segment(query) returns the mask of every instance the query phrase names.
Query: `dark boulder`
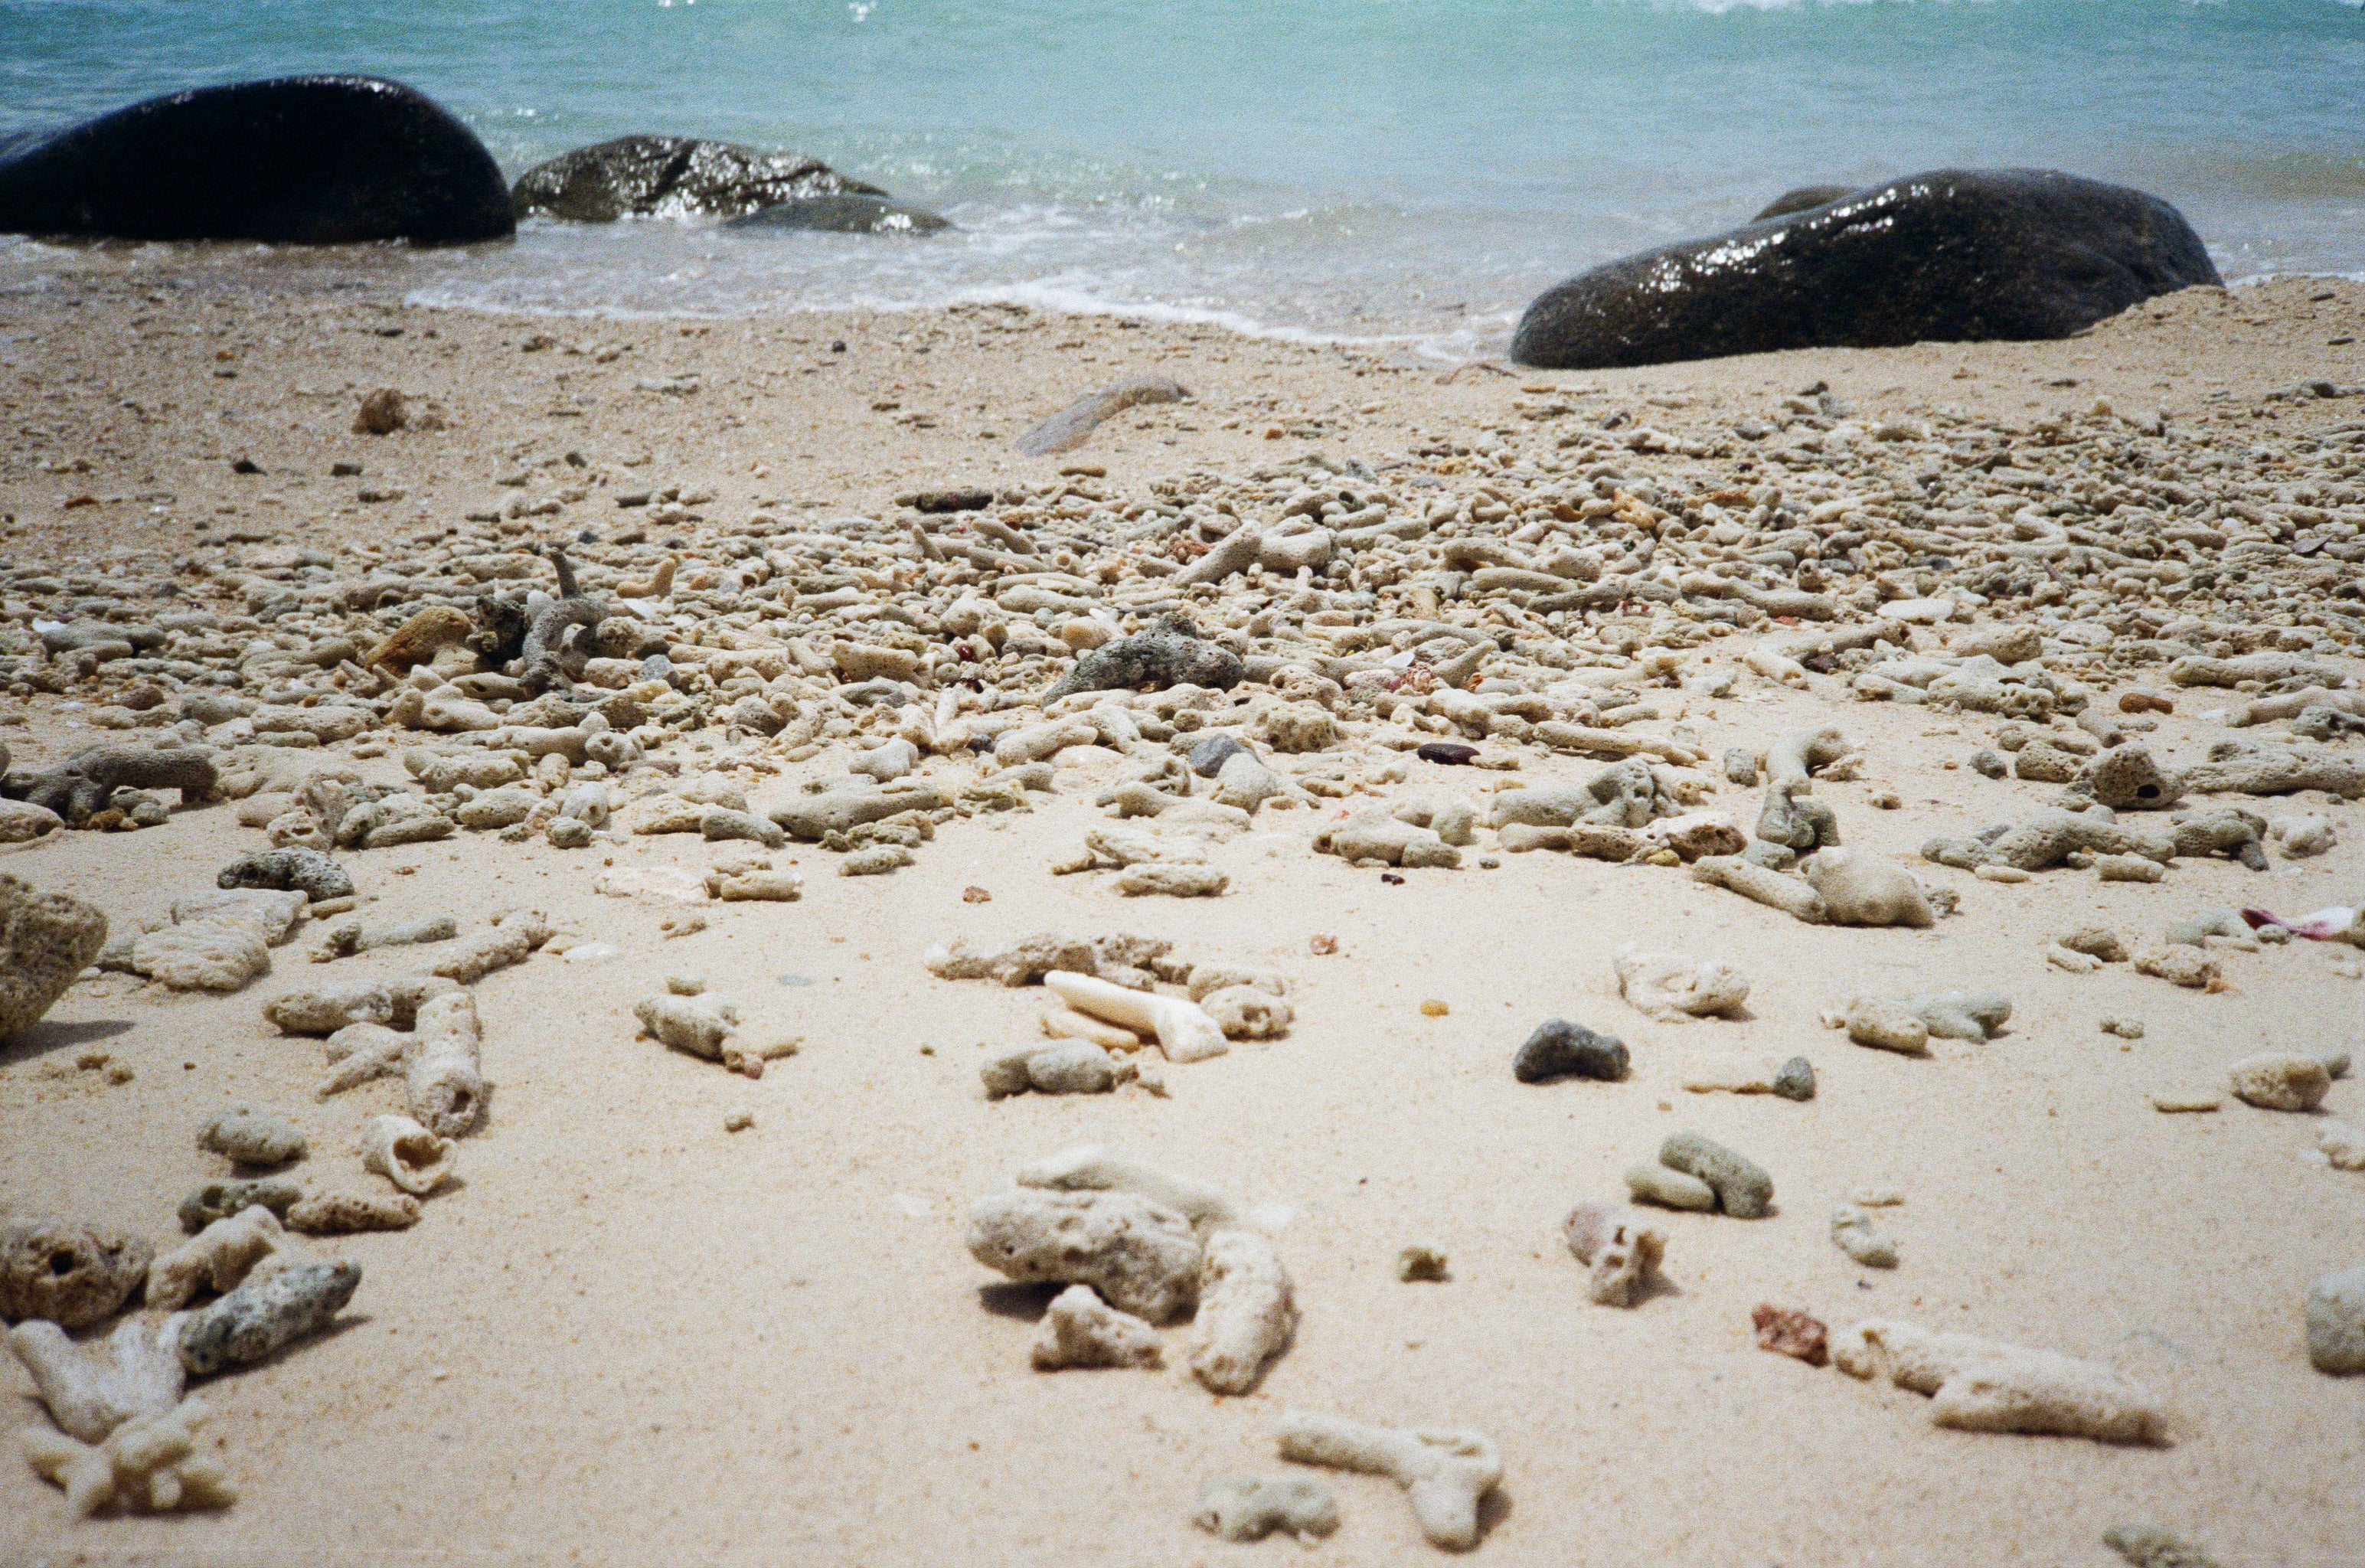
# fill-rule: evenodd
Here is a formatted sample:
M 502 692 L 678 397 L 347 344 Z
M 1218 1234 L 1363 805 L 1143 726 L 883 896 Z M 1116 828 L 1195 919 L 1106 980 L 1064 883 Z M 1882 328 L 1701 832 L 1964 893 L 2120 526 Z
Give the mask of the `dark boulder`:
M 310 245 L 401 240 L 427 245 L 505 238 L 515 230 L 498 164 L 474 133 L 439 105 L 402 84 L 366 76 L 318 74 L 201 88 L 137 103 L 60 131 L 18 137 L 0 145 L 0 231 L 156 241 L 238 240 Z
M 800 198 L 775 204 L 729 221 L 724 227 L 735 230 L 800 230 L 826 232 L 925 234 L 951 228 L 949 222 L 937 214 L 878 196 L 860 194 L 839 194 Z
M 1754 215 L 1751 221 L 1756 223 L 1823 206 L 1851 193 L 1856 187 L 1845 185 L 1818 185 L 1797 187 L 1784 193 Z
M 1808 210 L 1598 266 L 1547 291 L 1526 310 L 1511 345 L 1514 361 L 1547 369 L 1618 367 L 1811 347 L 1885 347 L 1925 341 L 2057 340 L 2156 295 L 2221 281 L 2199 238 L 2172 206 L 2142 193 L 2049 171 L 1938 171 L 1897 180 Z
M 575 221 L 610 221 L 627 216 L 737 216 L 786 202 L 847 193 L 883 197 L 884 191 L 840 174 L 815 160 L 795 153 L 773 154 L 730 143 L 678 137 L 634 135 L 573 151 L 526 172 L 511 190 L 511 205 L 516 218 L 543 214 Z

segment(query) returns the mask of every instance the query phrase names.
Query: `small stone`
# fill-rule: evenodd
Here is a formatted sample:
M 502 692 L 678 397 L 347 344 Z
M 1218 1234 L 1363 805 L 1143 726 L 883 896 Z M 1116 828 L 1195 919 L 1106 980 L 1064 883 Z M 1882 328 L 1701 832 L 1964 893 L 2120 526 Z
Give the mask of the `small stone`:
M 2330 1088 L 2331 1077 L 2320 1059 L 2292 1052 L 2262 1053 L 2234 1063 L 2230 1070 L 2231 1091 L 2247 1103 L 2264 1109 L 2290 1112 L 2309 1112 L 2318 1108 Z
M 2148 883 L 2156 883 L 2164 879 L 2167 868 L 2157 861 L 2142 856 L 2119 854 L 2101 854 L 2094 857 L 2093 868 L 2100 880 Z
M 2220 1568 L 2206 1552 L 2166 1530 L 2150 1525 L 2114 1525 L 2104 1532 L 2103 1540 L 2133 1568 Z M 2131 694 L 2122 698 L 2123 710 L 2129 699 L 2141 694 Z
M 2002 865 L 1990 864 L 1974 868 L 1974 875 L 1979 879 L 1994 883 L 2010 884 L 2023 883 L 2031 880 L 2031 874 L 2018 868 Z
M 2009 770 L 2009 766 L 2001 755 L 1990 748 L 1979 748 L 1969 756 L 1968 765 L 1976 771 L 1988 778 L 1998 779 L 2005 778 Z
M 2157 1111 L 2172 1114 L 2214 1112 L 2222 1109 L 2224 1094 L 2216 1090 L 2196 1087 L 2156 1089 L 2149 1095 L 2150 1103 Z
M 1309 937 L 1309 951 L 1316 956 L 1332 956 L 1338 952 L 1339 946 L 1337 936 L 1328 934 L 1317 933 Z
M 1629 1052 L 1623 1042 L 1566 1020 L 1554 1018 L 1541 1024 L 1517 1051 L 1512 1067 L 1518 1081 L 1532 1083 L 1569 1075 L 1614 1082 L 1625 1077 L 1629 1068 Z
M 726 1132 L 734 1133 L 752 1127 L 756 1119 L 751 1112 L 745 1109 L 735 1109 L 727 1113 L 723 1119 L 723 1127 Z
M 279 1115 L 240 1106 L 215 1115 L 199 1132 L 198 1147 L 228 1157 L 241 1166 L 269 1168 L 285 1165 L 305 1158 L 308 1143 L 302 1131 Z
M 2305 1316 L 2310 1360 L 2317 1370 L 2338 1376 L 2365 1371 L 2365 1266 L 2325 1274 L 2313 1283 L 2306 1301 Z
M 1426 1017 L 1440 1017 L 1448 1015 L 1450 1010 L 1448 1004 L 1441 1000 L 1431 999 L 1421 1002 L 1420 1012 Z
M 964 888 L 962 897 L 964 903 L 977 904 L 991 902 L 992 896 L 990 891 L 981 886 L 971 885 Z
M 1753 1309 L 1752 1318 L 1758 1345 L 1763 1350 L 1787 1355 L 1820 1368 L 1828 1361 L 1828 1331 L 1824 1324 L 1802 1311 L 1779 1307 L 1770 1304 L 1761 1304 Z
M 1745 1157 L 1695 1132 L 1680 1131 L 1669 1136 L 1663 1143 L 1659 1156 L 1661 1165 L 1701 1180 L 1714 1192 L 1722 1212 L 1738 1218 L 1759 1218 L 1770 1213 L 1775 1188 L 1769 1174 Z
M 2145 1038 L 2145 1025 L 2141 1020 L 2114 1015 L 2106 1015 L 2100 1022 L 2100 1028 L 2102 1033 L 2131 1041 Z
M 1635 1199 L 1681 1210 L 1711 1211 L 1717 1204 L 1716 1192 L 1704 1181 L 1661 1165 L 1638 1163 L 1627 1169 L 1623 1178 Z
M 1790 1058 L 1783 1063 L 1774 1082 L 1772 1092 L 1778 1096 L 1797 1102 L 1805 1102 L 1814 1098 L 1817 1083 L 1815 1072 L 1809 1059 L 1801 1056 Z
M 1855 1205 L 1843 1205 L 1834 1210 L 1830 1227 L 1831 1239 L 1850 1259 L 1864 1267 L 1883 1269 L 1895 1268 L 1899 1258 L 1894 1242 L 1877 1233 L 1869 1215 Z
M 1447 1259 L 1443 1252 L 1426 1246 L 1415 1245 L 1403 1248 L 1396 1260 L 1397 1279 L 1404 1282 L 1445 1282 L 1449 1278 Z

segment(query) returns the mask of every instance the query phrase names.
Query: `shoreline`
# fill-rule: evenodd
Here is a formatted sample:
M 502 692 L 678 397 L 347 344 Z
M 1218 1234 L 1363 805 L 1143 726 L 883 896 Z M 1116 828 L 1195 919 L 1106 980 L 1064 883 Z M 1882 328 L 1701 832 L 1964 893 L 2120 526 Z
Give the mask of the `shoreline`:
M 1241 1554 L 1189 1523 L 1200 1482 L 1230 1472 L 1321 1481 L 1347 1522 L 1302 1557 L 1320 1568 L 1419 1562 L 1429 1551 L 1389 1482 L 1283 1462 L 1272 1436 L 1285 1406 L 1490 1435 L 1507 1471 L 1474 1561 L 2110 1562 L 2105 1529 L 2151 1520 L 2230 1562 L 2313 1568 L 2364 1529 L 2353 1383 L 2309 1369 L 2299 1305 L 2311 1279 L 2357 1263 L 2365 1179 L 2307 1161 L 2324 1122 L 2365 1123 L 2355 1069 L 2313 1114 L 2158 1112 L 2151 1093 L 2222 1081 L 2236 1058 L 2346 1042 L 2361 996 L 2353 948 L 2206 939 L 2219 990 L 2050 960 L 2046 939 L 2100 924 L 2147 951 L 2170 924 L 2221 906 L 2303 913 L 2365 889 L 2365 806 L 2321 790 L 2188 801 L 2332 824 L 2326 855 L 2179 856 L 2158 884 L 2059 868 L 2000 880 L 1921 852 L 2050 805 L 2059 783 L 1983 776 L 1975 756 L 2014 738 L 2077 755 L 2068 687 L 2178 769 L 2289 728 L 2224 721 L 2263 691 L 2171 683 L 2175 660 L 2281 655 L 2359 684 L 2365 404 L 2365 284 L 2309 278 L 2162 297 L 2067 342 L 1813 351 L 1605 373 L 1397 365 L 1362 351 L 998 307 L 695 321 L 490 316 L 247 274 L 186 289 L 106 255 L 13 296 L 1 328 L 0 738 L 27 770 L 102 740 L 148 740 L 196 695 L 370 718 L 353 738 L 274 747 L 220 720 L 196 733 L 254 765 L 329 766 L 415 794 L 403 753 L 468 741 L 389 722 L 394 693 L 313 655 L 384 633 L 417 606 L 552 582 L 527 547 L 561 542 L 597 593 L 679 556 L 672 599 L 646 611 L 697 714 L 615 773 L 616 816 L 585 849 L 471 830 L 415 846 L 344 850 L 369 925 L 530 907 L 597 962 L 545 951 L 476 985 L 494 1109 L 414 1229 L 307 1241 L 367 1271 L 341 1327 L 204 1390 L 239 1501 L 221 1514 L 72 1523 L 60 1493 L 0 1451 L 0 1555 L 28 1560 L 749 1562 L 1220 1563 Z M 214 996 L 109 970 L 74 985 L 0 1066 L 0 1211 L 73 1213 L 173 1246 L 174 1204 L 219 1170 L 193 1130 L 228 1103 L 282 1110 L 311 1136 L 299 1180 L 357 1189 L 353 1126 L 403 1102 L 391 1081 L 315 1102 L 319 1045 L 266 1025 L 260 1003 L 295 987 L 424 969 L 432 946 L 310 963 L 311 922 L 243 990 Z M 1169 1331 L 1165 1371 L 1033 1372 L 1026 1347 L 1043 1302 L 971 1260 L 964 1215 L 1026 1161 L 1097 1141 L 1208 1182 L 1272 1231 L 1302 1315 L 1293 1342 L 1250 1394 L 1211 1398 Z M 804 878 L 797 902 L 677 902 L 598 890 L 606 871 L 693 883 L 757 846 L 633 828 L 703 791 L 778 811 L 895 734 L 925 738 L 914 773 L 951 798 L 1012 775 L 992 752 L 1089 639 L 1172 607 L 1253 662 L 1235 712 L 1116 695 L 1021 809 L 947 816 L 892 875 L 842 878 L 835 850 L 793 841 L 761 857 Z M 1828 723 L 1855 742 L 1856 775 L 1818 783 L 1853 849 L 1960 901 L 1926 930 L 1807 924 L 1672 866 L 1519 848 L 1485 821 L 1500 788 L 1590 781 L 1620 738 L 1655 746 L 1670 786 L 1746 833 L 1762 801 L 1721 759 Z M 927 947 L 1043 932 L 1170 939 L 1180 958 L 1281 975 L 1295 1021 L 1200 1063 L 1133 1057 L 1164 1091 L 985 1098 L 980 1064 L 1043 1035 L 1041 991 L 931 976 Z M 2101 1362 L 2158 1394 L 2171 1431 L 2156 1448 L 1940 1428 L 1922 1396 L 1758 1350 L 1754 1304 L 1967 1332 Z M 1572 1203 L 1623 1199 L 1620 1171 L 1688 1127 L 1756 1159 L 1777 1186 L 1769 1219 L 1664 1211 L 1666 1287 L 1631 1310 L 1594 1305 L 1558 1230 Z M 129 933 L 267 840 L 228 800 L 132 834 L 72 830 L 0 850 L 0 871 L 93 901 Z M 1290 801 L 1204 839 L 1095 804 L 1205 728 L 1257 744 Z M 1879 628 L 1950 671 L 1990 630 L 2027 628 L 2064 708 L 2050 722 L 1869 694 Z M 1821 1017 L 1845 996 L 1981 986 L 2012 999 L 2007 1032 L 1912 1058 L 1855 1045 Z M 742 1006 L 747 1039 L 801 1042 L 754 1081 L 634 1036 L 633 1002 L 693 974 Z M 1623 941 L 1734 964 L 1753 984 L 1741 1019 L 1653 1019 L 1621 996 L 1611 955 Z M 1351 812 L 1475 808 L 1459 870 L 1351 864 L 1314 843 Z M 1111 828 L 1162 840 L 1230 879 L 1220 897 L 1124 896 L 1111 870 L 1057 871 Z M 1516 1082 L 1510 1055 L 1550 1016 L 1616 1034 L 1633 1052 L 1626 1081 Z M 40 654 L 36 622 L 187 616 L 136 675 Z M 1022 458 L 1015 439 L 1086 393 L 1153 374 L 1194 396 L 1117 413 L 1070 453 Z M 1334 532 L 1338 573 L 1280 564 L 1188 588 L 1238 521 Z M 1687 1088 L 1725 1051 L 1813 1060 L 1814 1100 Z M 1828 1238 L 1830 1211 L 1875 1187 L 1900 1267 L 1859 1269 Z M 922 696 L 882 711 L 844 694 L 867 656 Z M 1483 714 L 1420 687 L 1467 645 Z M 353 434 L 361 398 L 400 389 L 405 429 Z M 744 697 L 796 710 L 771 737 L 723 721 Z M 1443 1283 L 1398 1282 L 1409 1246 L 1447 1254 Z M 986 508 L 927 513 L 897 498 L 972 487 Z M 1470 745 L 1496 767 L 1425 763 L 1411 741 Z M 45 1419 L 9 1362 L 20 1425 Z

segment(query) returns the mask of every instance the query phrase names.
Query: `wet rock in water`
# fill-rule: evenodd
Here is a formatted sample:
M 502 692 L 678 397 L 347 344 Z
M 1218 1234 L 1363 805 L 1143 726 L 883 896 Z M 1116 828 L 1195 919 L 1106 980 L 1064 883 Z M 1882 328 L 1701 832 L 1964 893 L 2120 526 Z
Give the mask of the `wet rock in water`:
M 1686 1131 L 1670 1135 L 1662 1145 L 1658 1159 L 1664 1167 L 1696 1178 L 1711 1188 L 1723 1213 L 1741 1218 L 1759 1218 L 1771 1211 L 1774 1185 L 1770 1175 L 1745 1157 L 1697 1133 Z
M 1167 615 L 1149 628 L 1088 651 L 1039 700 L 1047 704 L 1076 692 L 1149 688 L 1159 689 L 1184 684 L 1223 690 L 1238 686 L 1245 678 L 1245 667 L 1236 654 L 1199 638 L 1195 625 L 1187 618 Z M 1199 768 L 1199 752 L 1193 752 L 1194 770 Z
M 793 153 L 767 153 L 732 143 L 669 136 L 631 135 L 573 151 L 530 169 L 509 193 L 518 218 L 542 214 L 574 221 L 599 222 L 627 217 L 704 215 L 733 217 L 786 202 L 844 193 L 884 196 L 877 187 L 845 177 L 815 160 Z
M 70 1330 L 89 1327 L 113 1315 L 143 1281 L 153 1254 L 149 1243 L 112 1227 L 52 1216 L 12 1216 L 0 1221 L 0 1320 L 46 1319 Z
M 419 92 L 398 83 L 361 75 L 309 75 L 206 87 L 146 100 L 59 131 L 26 137 L 0 149 L 0 232 L 104 236 L 147 241 L 240 240 L 274 243 L 335 244 L 395 240 L 438 245 L 504 238 L 515 230 L 508 197 L 493 156 L 461 121 Z
M 1298 1462 L 1388 1476 L 1406 1491 L 1423 1537 L 1433 1545 L 1463 1551 L 1478 1542 L 1478 1503 L 1502 1478 L 1502 1460 L 1493 1441 L 1476 1431 L 1439 1428 L 1393 1428 L 1291 1408 L 1281 1415 L 1278 1439 L 1281 1455 Z
M 1828 1359 L 1828 1338 L 1826 1325 L 1802 1311 L 1779 1307 L 1770 1304 L 1760 1304 L 1753 1309 L 1752 1321 L 1759 1348 L 1792 1357 L 1813 1366 L 1823 1366 Z
M 1337 1529 L 1340 1518 L 1334 1495 L 1318 1483 L 1300 1478 L 1269 1479 L 1239 1475 L 1214 1477 L 1202 1484 L 1192 1518 L 1194 1524 L 1230 1542 L 1258 1541 L 1280 1529 L 1297 1539 L 1328 1537 Z
M 763 230 L 918 235 L 951 229 L 949 221 L 932 211 L 878 195 L 844 193 L 799 197 L 775 203 L 730 220 L 723 226 L 734 230 Z
M 1191 397 L 1189 390 L 1167 376 L 1145 375 L 1122 382 L 1098 392 L 1086 395 L 1029 430 L 1014 443 L 1015 450 L 1027 457 L 1058 454 L 1082 446 L 1100 422 L 1135 406 L 1175 402 Z
M 1827 205 L 1846 196 L 1858 187 L 1836 185 L 1810 185 L 1791 189 L 1779 196 L 1751 218 L 1753 224 L 1809 210 Z
M 1625 366 L 1803 348 L 1900 346 L 1923 341 L 2057 340 L 2155 295 L 2222 282 L 2200 239 L 2172 206 L 2139 192 L 2046 170 L 1943 170 L 1905 177 L 1829 204 L 1598 266 L 1548 291 L 1528 308 L 1515 335 L 1510 356 L 1519 364 L 1563 370 Z
M 2365 1266 L 2325 1274 L 2315 1281 L 2308 1294 L 2305 1310 L 2307 1342 L 2311 1363 L 2319 1371 L 2337 1376 L 2365 1372 Z
M 40 892 L 17 878 L 0 872 L 0 1042 L 13 1038 L 36 1025 L 106 945 L 107 919 L 96 907 L 64 894 Z
M 260 1361 L 290 1342 L 324 1328 L 353 1296 L 363 1276 L 360 1263 L 348 1260 L 302 1265 L 275 1272 L 264 1280 L 244 1284 L 187 1317 L 180 1340 L 181 1359 L 190 1373 L 198 1377 Z
M 1515 1053 L 1513 1067 L 1515 1078 L 1520 1082 L 1541 1082 L 1565 1075 L 1613 1081 L 1624 1078 L 1629 1069 L 1629 1051 L 1621 1041 L 1564 1019 L 1551 1019 L 1539 1025 Z

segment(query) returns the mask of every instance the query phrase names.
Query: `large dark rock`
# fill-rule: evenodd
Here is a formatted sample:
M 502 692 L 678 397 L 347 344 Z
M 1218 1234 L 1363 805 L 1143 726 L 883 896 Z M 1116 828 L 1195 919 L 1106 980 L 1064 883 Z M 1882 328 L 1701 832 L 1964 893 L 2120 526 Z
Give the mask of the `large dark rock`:
M 539 213 L 576 221 L 610 221 L 627 216 L 737 216 L 781 203 L 847 193 L 883 197 L 880 189 L 848 178 L 801 153 L 770 154 L 735 144 L 677 137 L 634 135 L 573 151 L 530 170 L 518 180 L 511 193 L 512 210 L 521 218 Z
M 734 230 L 763 230 L 855 233 L 896 233 L 913 235 L 935 232 L 951 228 L 949 221 L 933 212 L 878 196 L 850 193 L 798 198 L 770 206 L 728 221 L 724 226 Z
M 502 238 L 515 231 L 498 164 L 474 133 L 440 106 L 402 84 L 364 76 L 319 74 L 207 87 L 138 103 L 60 131 L 19 137 L 0 144 L 0 231 L 160 241 L 238 240 L 310 244 L 404 240 L 429 245 Z
M 2221 280 L 2199 238 L 2174 207 L 2143 193 L 2048 171 L 1946 171 L 1905 177 L 1804 211 L 1629 258 L 1582 274 L 1543 294 L 1525 312 L 1511 346 L 1516 362 L 1544 368 L 1614 367 L 1820 346 L 1888 347 L 1924 341 L 2057 340 L 2150 297 Z

